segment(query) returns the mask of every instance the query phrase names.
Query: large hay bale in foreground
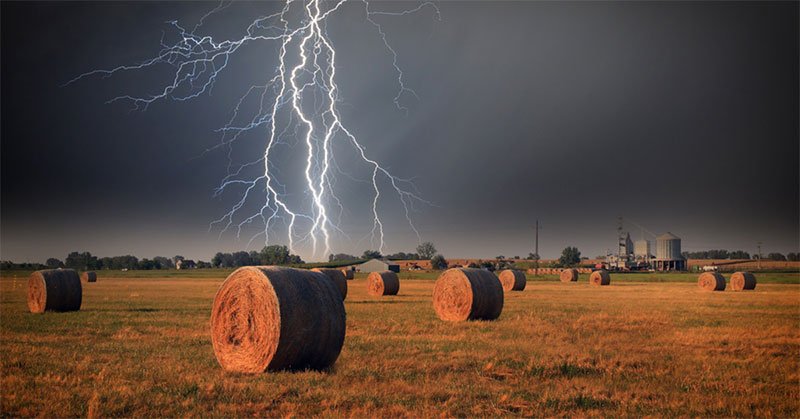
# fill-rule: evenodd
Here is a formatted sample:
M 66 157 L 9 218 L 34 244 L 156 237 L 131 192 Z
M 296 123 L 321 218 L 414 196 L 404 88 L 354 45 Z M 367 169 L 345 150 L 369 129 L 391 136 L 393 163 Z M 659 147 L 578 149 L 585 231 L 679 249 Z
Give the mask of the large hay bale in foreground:
M 573 268 L 563 270 L 560 274 L 560 281 L 563 282 L 574 282 L 578 281 L 578 270 Z
M 699 276 L 698 281 L 698 285 L 702 290 L 709 291 L 721 291 L 725 290 L 726 286 L 725 278 L 721 274 L 717 272 L 705 272 Z
M 592 272 L 589 278 L 589 283 L 593 285 L 600 286 L 610 285 L 610 276 L 607 270 L 595 270 L 597 271 Z
M 433 292 L 433 303 L 434 309 L 440 319 L 447 321 L 482 320 L 493 320 L 499 317 L 502 311 L 504 302 L 504 292 L 501 284 L 492 273 L 481 269 L 461 268 L 454 268 L 446 271 L 439 276 L 435 284 Z
M 341 294 L 334 283 L 322 273 L 305 270 L 273 266 L 241 267 L 228 276 L 218 291 L 213 302 L 211 320 L 211 337 L 216 358 L 223 368 L 230 371 L 254 373 L 268 370 L 299 369 L 323 369 L 332 365 L 339 356 L 345 338 L 346 318 Z
M 79 275 L 75 270 L 69 269 L 38 270 L 29 275 L 27 303 L 31 313 L 42 313 L 46 311 L 53 311 L 62 312 L 79 310 L 82 302 L 82 287 Z
M 399 291 L 400 284 L 398 275 L 395 272 L 386 270 L 388 271 L 377 272 L 373 272 L 368 275 L 367 282 L 367 288 L 368 294 L 372 296 L 397 295 Z
M 350 280 L 354 279 L 354 270 L 352 269 L 344 269 L 342 271 L 344 275 L 346 280 Z
M 523 291 L 526 286 L 526 277 L 524 273 L 520 271 L 508 269 L 500 272 L 498 278 L 501 284 L 504 291 Z
M 96 272 L 90 271 L 86 272 L 83 272 L 80 277 L 82 282 L 86 283 L 91 282 L 96 282 L 97 280 L 97 276 Z
M 342 296 L 343 301 L 346 298 L 348 290 L 348 286 L 343 272 L 337 269 L 321 268 L 315 268 L 311 271 L 319 272 L 324 274 L 333 281 L 339 290 Z
M 751 290 L 755 289 L 757 283 L 755 275 L 749 272 L 735 272 L 730 279 L 730 285 L 732 290 L 736 291 L 747 290 Z

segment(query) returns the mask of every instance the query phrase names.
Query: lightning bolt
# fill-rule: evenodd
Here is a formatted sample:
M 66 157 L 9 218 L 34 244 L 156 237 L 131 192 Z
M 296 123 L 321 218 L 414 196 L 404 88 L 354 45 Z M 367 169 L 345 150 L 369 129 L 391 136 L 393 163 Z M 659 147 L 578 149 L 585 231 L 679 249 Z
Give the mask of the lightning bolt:
M 109 77 L 121 72 L 142 70 L 161 65 L 172 66 L 170 80 L 155 93 L 147 96 L 120 95 L 106 102 L 128 101 L 137 110 L 145 110 L 155 102 L 163 100 L 186 101 L 212 92 L 219 75 L 227 69 L 232 57 L 245 47 L 259 43 L 277 44 L 277 65 L 266 83 L 252 86 L 240 97 L 227 124 L 219 130 L 221 137 L 218 144 L 204 151 L 227 150 L 227 174 L 215 190 L 214 197 L 233 189 L 241 190 L 239 197 L 229 211 L 209 224 L 209 229 L 219 225 L 220 235 L 234 228 L 238 240 L 247 225 L 260 220 L 264 227 L 249 239 L 248 247 L 262 235 L 266 246 L 274 240 L 273 230 L 280 222 L 284 226 L 289 249 L 295 254 L 297 246 L 310 244 L 312 257 L 321 249 L 324 256 L 330 253 L 333 234 L 347 235 L 338 225 L 345 207 L 335 193 L 336 177 L 344 173 L 336 163 L 333 144 L 342 144 L 370 170 L 372 227 L 368 237 L 383 253 L 386 245 L 386 236 L 379 209 L 385 187 L 399 198 L 408 224 L 421 242 L 420 235 L 412 220 L 415 204 L 432 204 L 420 197 L 412 179 L 396 177 L 376 159 L 369 156 L 366 147 L 342 121 L 338 107 L 340 102 L 337 81 L 337 57 L 334 45 L 327 32 L 327 23 L 348 1 L 323 2 L 319 0 L 287 0 L 279 12 L 259 17 L 249 23 L 242 38 L 219 40 L 198 33 L 205 20 L 231 5 L 224 1 L 200 19 L 193 29 L 187 30 L 176 21 L 167 22 L 177 31 L 177 42 L 168 45 L 162 36 L 160 51 L 154 57 L 137 64 L 87 72 L 68 81 L 65 86 L 91 76 Z M 396 50 L 390 45 L 386 32 L 376 18 L 388 16 L 402 16 L 430 9 L 437 20 L 441 20 L 439 10 L 433 2 L 423 1 L 414 8 L 397 12 L 372 11 L 368 0 L 361 0 L 366 20 L 374 29 L 389 53 L 397 78 L 398 91 L 392 102 L 407 115 L 408 109 L 401 104 L 405 96 L 418 97 L 415 91 L 406 86 Z M 301 191 L 293 190 L 285 183 L 275 154 L 277 149 L 283 146 L 304 148 L 304 183 Z M 233 147 L 246 133 L 265 131 L 264 153 L 256 160 L 241 164 L 234 164 Z M 241 123 L 247 102 L 258 101 L 258 109 Z M 288 198 L 299 194 L 308 198 L 293 204 Z M 246 176 L 257 166 L 264 169 L 255 176 Z M 254 203 L 258 209 L 250 214 L 244 211 Z

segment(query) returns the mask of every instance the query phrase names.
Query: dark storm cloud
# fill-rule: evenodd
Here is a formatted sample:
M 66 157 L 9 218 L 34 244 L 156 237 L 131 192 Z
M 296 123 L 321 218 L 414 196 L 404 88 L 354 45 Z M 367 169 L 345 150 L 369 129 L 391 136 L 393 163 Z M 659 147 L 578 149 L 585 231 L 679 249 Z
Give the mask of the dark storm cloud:
M 798 115 L 798 5 L 794 2 L 765 3 L 613 2 L 441 2 L 442 22 L 434 21 L 431 12 L 384 20 L 409 86 L 418 91 L 419 101 L 406 96 L 407 116 L 391 103 L 397 89 L 389 55 L 355 4 L 328 27 L 338 50 L 343 118 L 375 155 L 402 177 L 414 176 L 423 196 L 437 204 L 414 214 L 424 239 L 433 240 L 447 256 L 525 255 L 532 250 L 533 221 L 542 220 L 541 254 L 552 258 L 566 245 L 576 245 L 589 257 L 613 247 L 617 215 L 622 215 L 657 233 L 669 230 L 683 238 L 684 249 L 741 248 L 752 252 L 758 240 L 769 250 L 797 252 L 800 206 Z M 2 3 L 2 259 L 38 260 L 84 249 L 103 255 L 131 253 L 143 256 L 179 254 L 206 259 L 217 249 L 240 249 L 245 243 L 207 231 L 208 222 L 223 214 L 233 198 L 213 199 L 212 192 L 225 170 L 224 155 L 212 153 L 194 159 L 220 138 L 212 131 L 225 123 L 244 83 L 273 68 L 273 55 L 256 48 L 234 62 L 211 95 L 187 103 L 159 102 L 145 112 L 129 112 L 129 105 L 103 103 L 118 94 L 154 92 L 163 76 L 158 70 L 85 81 L 63 89 L 60 85 L 83 71 L 137 62 L 155 53 L 167 20 L 180 19 L 192 24 L 210 8 L 209 3 Z M 207 27 L 216 35 L 235 36 L 241 23 L 276 3 L 248 3 L 233 5 Z M 417 239 L 404 224 L 396 202 L 386 201 L 390 250 L 412 250 Z M 354 207 L 344 226 L 355 240 L 337 243 L 335 251 L 360 252 L 368 243 L 356 241 L 372 227 L 359 217 L 365 209 Z M 346 200 L 358 201 L 364 190 L 351 186 L 343 191 Z M 628 223 L 634 238 L 643 233 Z

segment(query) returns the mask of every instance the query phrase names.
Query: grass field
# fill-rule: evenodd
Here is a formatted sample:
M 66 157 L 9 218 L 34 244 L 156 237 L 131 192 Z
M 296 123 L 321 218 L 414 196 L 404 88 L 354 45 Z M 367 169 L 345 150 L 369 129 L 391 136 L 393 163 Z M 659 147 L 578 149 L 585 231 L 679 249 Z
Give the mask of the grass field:
M 760 274 L 755 292 L 700 292 L 694 274 L 662 275 L 614 275 L 611 287 L 589 287 L 584 274 L 578 283 L 561 284 L 551 278 L 529 282 L 526 291 L 507 294 L 502 315 L 497 322 L 445 323 L 437 319 L 430 303 L 434 274 L 401 274 L 400 296 L 369 298 L 363 276 L 351 281 L 347 302 L 347 335 L 341 356 L 332 370 L 324 372 L 285 372 L 248 375 L 225 373 L 216 363 L 209 337 L 210 308 L 215 291 L 229 271 L 211 270 L 198 274 L 194 272 L 127 272 L 112 279 L 101 272 L 97 283 L 85 284 L 81 312 L 29 314 L 25 302 L 26 274 L 4 272 L 0 282 L 1 416 L 288 416 L 292 415 L 399 416 L 599 415 L 604 416 L 800 416 L 800 274 Z

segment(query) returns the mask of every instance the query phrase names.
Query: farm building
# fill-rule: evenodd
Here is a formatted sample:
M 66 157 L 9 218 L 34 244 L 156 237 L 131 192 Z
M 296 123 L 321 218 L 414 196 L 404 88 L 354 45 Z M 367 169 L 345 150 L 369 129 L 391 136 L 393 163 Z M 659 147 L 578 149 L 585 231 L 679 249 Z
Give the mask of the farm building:
M 681 254 L 681 239 L 668 232 L 661 235 L 656 238 L 656 257 L 652 262 L 652 267 L 658 271 L 664 271 L 677 270 L 679 271 L 686 270 L 686 261 Z
M 400 272 L 400 266 L 397 264 L 384 259 L 372 259 L 359 265 L 356 265 L 356 269 L 360 272 L 364 272 L 368 273 L 375 272 L 380 272 L 389 270 L 398 273 Z

